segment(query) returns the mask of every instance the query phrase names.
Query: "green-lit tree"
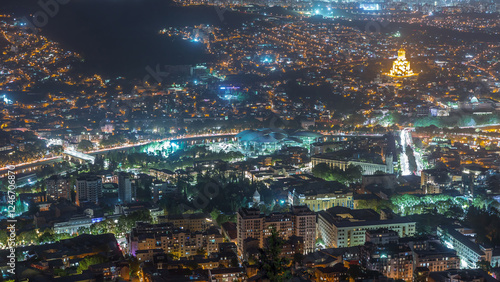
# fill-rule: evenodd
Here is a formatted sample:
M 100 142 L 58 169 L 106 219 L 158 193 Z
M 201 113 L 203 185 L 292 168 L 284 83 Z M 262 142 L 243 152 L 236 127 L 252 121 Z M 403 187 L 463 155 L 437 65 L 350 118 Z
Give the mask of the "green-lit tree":
M 138 277 L 139 275 L 140 267 L 140 263 L 136 257 L 132 256 L 131 256 L 126 260 L 128 261 L 130 273 L 129 272 L 130 277 Z
M 88 256 L 81 260 L 77 269 L 77 273 L 81 273 L 89 268 L 90 266 L 106 262 L 108 261 L 107 258 L 101 255 L 95 255 L 91 256 Z

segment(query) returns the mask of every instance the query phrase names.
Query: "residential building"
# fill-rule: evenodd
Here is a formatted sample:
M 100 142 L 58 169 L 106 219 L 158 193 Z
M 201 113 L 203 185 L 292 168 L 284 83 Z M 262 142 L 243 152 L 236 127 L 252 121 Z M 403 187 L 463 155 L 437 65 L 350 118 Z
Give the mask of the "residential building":
M 126 174 L 121 172 L 118 178 L 118 198 L 120 203 L 128 203 L 132 202 L 132 197 L 133 193 L 132 188 L 132 183 L 130 177 Z
M 45 179 L 46 189 L 46 195 L 48 200 L 53 200 L 64 199 L 71 200 L 71 191 L 68 179 L 62 177 L 58 175 L 54 175 L 46 180 Z
M 212 225 L 212 220 L 210 215 L 202 213 L 198 213 L 194 214 L 182 214 L 176 215 L 158 216 L 158 223 L 170 223 L 179 228 L 185 230 L 189 230 L 192 232 L 201 232 L 205 230 Z
M 393 244 L 397 244 L 399 240 L 398 232 L 394 231 L 395 230 L 383 229 L 379 229 L 375 230 L 367 230 L 366 233 L 366 242 L 369 242 L 373 244 L 380 245 Z
M 302 238 L 304 246 L 304 253 L 314 252 L 316 235 L 316 214 L 305 206 L 293 206 L 290 212 L 282 213 L 273 213 L 268 216 L 261 214 L 259 209 L 255 208 L 242 208 L 238 211 L 237 218 L 238 218 L 237 225 L 238 234 L 237 245 L 239 253 L 243 255 L 244 249 L 244 243 L 251 239 L 256 240 L 258 247 L 264 248 L 264 239 L 271 235 L 271 228 L 274 228 L 283 239 L 287 240 L 292 236 L 297 236 Z
M 224 242 L 224 238 L 216 228 L 211 228 L 201 232 L 195 232 L 178 228 L 170 223 L 153 224 L 138 222 L 135 228 L 133 228 L 128 237 L 129 251 L 131 255 L 139 255 L 141 261 L 147 261 L 151 260 L 154 254 L 159 252 L 170 253 L 180 257 L 189 257 L 198 254 L 202 249 L 208 254 L 219 252 L 219 244 Z
M 392 244 L 388 245 L 385 245 L 381 247 L 374 247 L 370 252 L 366 259 L 366 264 L 368 269 L 381 272 L 386 277 L 397 280 L 400 279 L 406 281 L 413 281 L 413 258 L 411 250 L 408 246 L 401 244 Z
M 78 206 L 83 202 L 92 202 L 97 204 L 102 196 L 102 180 L 100 177 L 87 176 L 77 179 L 76 200 Z

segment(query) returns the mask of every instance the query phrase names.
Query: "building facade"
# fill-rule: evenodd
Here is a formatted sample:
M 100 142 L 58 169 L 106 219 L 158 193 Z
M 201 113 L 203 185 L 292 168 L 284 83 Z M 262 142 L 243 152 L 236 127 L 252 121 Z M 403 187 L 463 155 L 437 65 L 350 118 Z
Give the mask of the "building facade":
M 224 237 L 219 233 L 217 229 L 209 229 L 202 232 L 192 232 L 188 230 L 179 229 L 170 223 L 153 224 L 145 223 L 137 223 L 137 227 L 133 228 L 128 237 L 129 249 L 130 254 L 139 256 L 141 261 L 147 261 L 151 259 L 153 254 L 162 252 L 172 254 L 177 257 L 189 257 L 198 254 L 203 251 L 209 254 L 219 252 L 219 244 L 223 243 Z
M 71 200 L 71 191 L 68 179 L 61 177 L 57 175 L 53 175 L 53 176 L 49 178 L 45 181 L 46 187 L 46 195 L 48 200 L 53 200 L 55 201 L 59 199 L 64 199 Z
M 366 241 L 366 231 L 373 230 L 386 229 L 396 231 L 399 237 L 405 237 L 414 236 L 416 229 L 416 223 L 403 217 L 384 220 L 366 220 L 353 218 L 349 216 L 348 218 L 340 218 L 336 215 L 332 215 L 327 211 L 322 211 L 318 213 L 318 235 L 323 241 L 326 247 L 333 247 L 337 248 L 364 245 Z
M 188 214 L 176 215 L 158 216 L 158 223 L 170 223 L 177 227 L 185 230 L 189 230 L 193 232 L 201 232 L 205 230 L 212 225 L 212 220 L 210 215 L 201 213 L 195 214 Z
M 477 268 L 477 262 L 482 261 L 486 261 L 491 263 L 493 250 L 492 248 L 486 248 L 472 241 L 471 242 L 471 238 L 461 233 L 453 227 L 448 227 L 438 226 L 437 231 L 438 235 L 448 248 L 455 250 L 460 259 L 460 268 L 468 268 L 470 269 Z
M 413 281 L 413 258 L 411 250 L 407 246 L 401 245 L 393 245 L 378 249 L 369 256 L 367 260 L 367 268 L 371 270 L 379 271 L 386 277 L 396 280 L 402 280 L 410 282 Z
M 353 194 L 352 192 L 340 190 L 329 193 L 318 193 L 314 191 L 302 193 L 294 189 L 290 191 L 289 190 L 288 201 L 291 205 L 303 205 L 307 206 L 310 210 L 315 211 L 319 211 L 328 209 L 332 207 L 339 206 L 353 208 L 354 203 L 353 198 Z
M 118 190 L 119 202 L 122 203 L 128 203 L 132 202 L 132 193 L 133 195 L 132 188 L 132 183 L 130 178 L 127 174 L 121 173 L 118 178 Z
M 385 157 L 386 161 L 385 164 L 381 164 L 364 162 L 353 160 L 345 160 L 339 159 L 333 156 L 325 155 L 316 155 L 311 158 L 312 167 L 316 166 L 317 164 L 324 163 L 328 164 L 331 167 L 337 167 L 345 171 L 349 165 L 360 166 L 364 175 L 372 175 L 378 171 L 391 174 L 395 172 L 394 171 L 392 160 L 392 156 Z
M 305 206 L 293 206 L 290 212 L 284 213 L 273 213 L 268 216 L 261 214 L 259 209 L 255 208 L 243 208 L 238 211 L 237 218 L 237 232 L 238 236 L 237 241 L 238 252 L 243 255 L 245 241 L 250 239 L 257 240 L 259 248 L 264 248 L 265 239 L 271 235 L 272 227 L 276 230 L 281 238 L 287 240 L 292 236 L 298 236 L 303 240 L 304 248 L 304 253 L 313 252 L 315 247 L 316 231 L 316 214 Z
M 59 234 L 66 233 L 72 235 L 78 232 L 80 228 L 90 228 L 91 225 L 102 220 L 101 218 L 97 219 L 98 218 L 94 219 L 87 216 L 75 216 L 66 221 L 57 223 L 54 224 L 54 233 Z
M 102 196 L 102 179 L 98 177 L 94 177 L 89 176 L 89 177 L 77 178 L 76 197 L 76 201 L 78 206 L 83 202 L 92 202 L 98 204 L 99 200 Z

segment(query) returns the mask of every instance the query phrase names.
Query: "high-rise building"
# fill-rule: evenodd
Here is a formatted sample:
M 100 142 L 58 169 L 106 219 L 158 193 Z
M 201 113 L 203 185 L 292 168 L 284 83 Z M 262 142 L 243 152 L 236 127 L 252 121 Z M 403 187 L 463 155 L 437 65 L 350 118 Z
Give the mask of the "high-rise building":
M 69 200 L 71 200 L 71 191 L 68 179 L 61 177 L 57 175 L 53 175 L 45 181 L 46 187 L 46 193 L 47 199 L 56 200 L 63 198 Z
M 287 240 L 292 236 L 300 237 L 303 241 L 304 247 L 304 253 L 308 253 L 314 251 L 316 235 L 316 214 L 310 210 L 307 206 L 293 206 L 290 212 L 282 213 L 273 213 L 267 216 L 261 213 L 259 209 L 255 208 L 242 208 L 238 211 L 237 220 L 237 235 L 238 233 L 237 245 L 239 253 L 243 255 L 244 249 L 244 245 L 247 240 L 256 240 L 260 248 L 264 247 L 265 238 L 271 235 L 271 227 L 276 230 L 281 238 Z
M 292 216 L 294 227 L 294 235 L 303 238 L 304 245 L 304 249 L 305 253 L 314 252 L 315 248 L 316 236 L 316 213 L 312 211 L 306 206 L 293 206 L 292 209 Z
M 132 202 L 132 184 L 130 178 L 127 174 L 123 173 L 122 172 L 119 176 L 118 181 L 118 194 L 120 203 L 128 203 Z
M 238 252 L 243 255 L 244 247 L 244 241 L 250 238 L 253 238 L 259 241 L 259 246 L 263 247 L 263 239 L 264 219 L 265 215 L 260 213 L 260 210 L 256 208 L 243 208 L 238 211 L 237 218 L 237 242 Z
M 85 176 L 87 177 L 77 178 L 76 201 L 78 206 L 83 202 L 92 202 L 97 204 L 102 196 L 102 178 L 94 176 Z

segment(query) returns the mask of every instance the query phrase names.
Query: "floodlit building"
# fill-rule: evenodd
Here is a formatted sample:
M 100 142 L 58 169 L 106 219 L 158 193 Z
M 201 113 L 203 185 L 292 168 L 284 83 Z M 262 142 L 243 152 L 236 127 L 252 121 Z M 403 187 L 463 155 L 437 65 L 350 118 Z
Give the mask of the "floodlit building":
M 472 269 L 477 268 L 477 262 L 482 261 L 487 261 L 491 263 L 493 258 L 493 249 L 485 247 L 472 241 L 472 237 L 464 235 L 455 228 L 447 226 L 439 226 L 437 229 L 438 236 L 443 240 L 446 246 L 455 250 L 457 254 L 460 258 L 460 264 L 461 268 L 467 268 Z
M 90 228 L 91 225 L 98 222 L 102 221 L 103 219 L 102 217 L 94 218 L 85 215 L 81 215 L 79 216 L 74 216 L 67 220 L 67 221 L 55 223 L 54 226 L 54 233 L 58 234 L 65 233 L 73 235 L 74 234 L 78 233 L 80 228 Z
M 332 207 L 338 206 L 352 208 L 354 204 L 352 191 L 348 191 L 345 187 L 331 187 L 331 189 L 323 188 L 325 189 L 318 188 L 317 185 L 310 187 L 293 189 L 288 192 L 288 202 L 292 205 L 305 205 L 313 211 L 318 211 L 325 210 Z M 339 183 L 332 183 L 333 186 Z
M 356 246 L 365 244 L 366 240 L 366 231 L 373 230 L 386 229 L 396 231 L 399 237 L 408 237 L 415 235 L 416 226 L 416 222 L 412 221 L 405 217 L 394 218 L 383 220 L 380 219 L 380 215 L 374 211 L 369 209 L 361 210 L 353 210 L 346 208 L 336 207 L 318 213 L 318 237 L 322 239 L 326 247 L 334 247 L 338 248 Z
M 398 55 L 397 59 L 393 62 L 393 66 L 388 75 L 391 77 L 396 78 L 403 78 L 410 77 L 418 75 L 414 73 L 413 72 L 410 67 L 410 63 L 406 58 L 406 52 L 404 49 L 400 49 L 399 51 L 398 49 Z
M 313 167 L 321 163 L 325 163 L 332 167 L 337 167 L 345 171 L 349 165 L 360 166 L 364 175 L 372 175 L 376 172 L 379 171 L 390 174 L 394 173 L 392 158 L 392 154 L 390 157 L 386 157 L 385 163 L 372 163 L 353 160 L 342 159 L 334 155 L 323 154 L 311 157 L 312 167 Z

